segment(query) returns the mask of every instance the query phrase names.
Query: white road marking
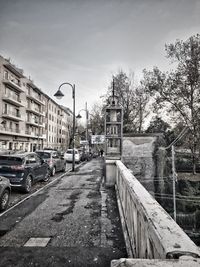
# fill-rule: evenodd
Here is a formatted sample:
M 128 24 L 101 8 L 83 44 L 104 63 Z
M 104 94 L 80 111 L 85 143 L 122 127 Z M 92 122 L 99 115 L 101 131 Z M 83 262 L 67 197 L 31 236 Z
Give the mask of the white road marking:
M 24 247 L 46 247 L 48 243 L 50 240 L 50 238 L 30 238 L 24 245 Z

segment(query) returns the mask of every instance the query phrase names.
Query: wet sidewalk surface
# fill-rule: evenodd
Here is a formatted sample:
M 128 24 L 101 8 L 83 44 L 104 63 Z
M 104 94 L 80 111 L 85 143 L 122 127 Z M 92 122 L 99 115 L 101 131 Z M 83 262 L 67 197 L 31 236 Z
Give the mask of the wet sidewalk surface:
M 89 266 L 110 266 L 110 260 L 127 257 L 126 253 L 114 189 L 106 188 L 103 185 L 103 161 L 100 157 L 87 163 L 74 173 L 70 173 L 65 176 L 55 184 L 27 201 L 17 208 L 21 213 L 14 211 L 0 219 L 0 231 L 6 228 L 5 234 L 0 237 L 0 266 L 74 266 L 78 267 Z M 31 243 L 34 237 L 40 243 Z M 9 222 L 14 220 L 16 223 L 9 226 Z M 45 247 L 39 247 L 43 242 Z M 29 211 L 27 212 L 27 206 L 29 207 Z

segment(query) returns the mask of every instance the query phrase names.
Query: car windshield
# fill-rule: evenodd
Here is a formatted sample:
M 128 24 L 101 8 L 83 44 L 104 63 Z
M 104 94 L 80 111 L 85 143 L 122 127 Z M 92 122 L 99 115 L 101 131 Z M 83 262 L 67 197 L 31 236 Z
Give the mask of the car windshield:
M 67 154 L 73 154 L 73 150 L 67 150 Z M 78 154 L 77 150 L 76 152 L 75 150 L 75 154 Z
M 46 159 L 50 158 L 50 153 L 46 152 L 37 152 L 37 153 L 41 158 Z
M 22 165 L 23 163 L 23 158 L 15 157 L 4 156 L 0 156 L 0 165 Z

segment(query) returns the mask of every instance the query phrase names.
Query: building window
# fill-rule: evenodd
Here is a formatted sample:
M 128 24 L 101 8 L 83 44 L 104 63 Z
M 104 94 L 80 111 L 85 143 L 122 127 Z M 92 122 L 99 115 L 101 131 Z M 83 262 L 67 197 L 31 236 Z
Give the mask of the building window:
M 20 85 L 20 80 L 18 79 L 16 79 L 16 83 L 19 87 Z
M 10 122 L 10 128 L 9 126 L 10 130 L 12 130 L 12 126 L 13 124 L 14 123 Z
M 4 79 L 7 79 L 8 81 L 8 71 L 4 71 Z
M 8 110 L 8 105 L 6 103 L 4 106 L 4 109 L 3 113 L 6 114 L 7 114 Z

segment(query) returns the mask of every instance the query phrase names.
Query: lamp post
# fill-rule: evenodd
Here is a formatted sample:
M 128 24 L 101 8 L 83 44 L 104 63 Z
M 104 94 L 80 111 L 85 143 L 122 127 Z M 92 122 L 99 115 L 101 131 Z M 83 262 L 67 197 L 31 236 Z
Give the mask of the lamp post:
M 85 104 L 86 108 L 84 109 L 79 110 L 78 115 L 76 117 L 77 119 L 81 119 L 82 117 L 80 114 L 81 111 L 85 111 L 86 113 L 86 141 L 88 141 L 88 117 L 89 113 L 87 109 L 87 103 L 86 101 L 86 106 Z
M 75 84 L 73 84 L 73 85 L 67 82 L 62 83 L 59 87 L 58 90 L 54 95 L 56 98 L 60 99 L 65 95 L 61 92 L 60 88 L 64 85 L 68 85 L 71 86 L 72 90 L 73 107 L 73 152 L 72 167 L 72 171 L 76 170 L 75 169 Z

